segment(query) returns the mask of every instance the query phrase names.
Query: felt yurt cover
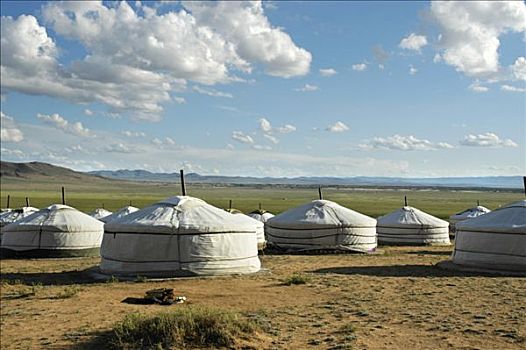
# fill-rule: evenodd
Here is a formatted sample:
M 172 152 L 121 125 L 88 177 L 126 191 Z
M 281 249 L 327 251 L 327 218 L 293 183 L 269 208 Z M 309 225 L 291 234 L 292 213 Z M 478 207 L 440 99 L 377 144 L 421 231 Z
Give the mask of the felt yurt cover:
M 517 270 L 526 272 L 526 200 L 521 200 L 478 217 L 458 223 L 454 250 L 451 261 L 456 264 L 492 269 Z
M 264 210 L 255 210 L 247 215 L 255 219 L 264 223 L 265 222 L 269 219 L 275 216 L 271 213 Z
M 112 214 L 112 212 L 107 210 L 103 208 L 98 208 L 87 214 L 90 216 L 96 219 L 100 220 Z
M 3 234 L 1 246 L 3 254 L 10 255 L 34 257 L 62 257 L 85 256 L 98 256 L 103 234 L 103 223 L 67 205 L 56 204 L 38 211 L 3 228 Z
M 39 209 L 32 207 L 23 207 L 21 208 L 12 210 L 8 212 L 1 213 L 0 216 L 0 227 L 2 227 L 21 219 L 30 215 L 33 213 L 38 211 Z
M 457 223 L 457 222 L 465 220 L 474 218 L 487 213 L 491 212 L 491 210 L 483 206 L 478 206 L 474 207 L 455 214 L 450 216 L 449 218 L 451 223 Z
M 139 210 L 140 209 L 132 206 L 127 206 L 118 210 L 107 216 L 103 217 L 99 220 L 103 221 L 105 223 L 115 220 L 128 215 Z
M 260 271 L 260 263 L 257 250 L 257 226 L 254 221 L 243 215 L 235 215 L 210 205 L 202 200 L 187 196 L 175 196 L 106 224 L 104 237 L 101 249 L 101 271 L 105 273 L 128 275 L 164 276 L 233 274 L 252 273 Z
M 376 232 L 376 220 L 367 216 L 342 206 L 334 202 L 326 200 L 316 200 L 306 204 L 286 211 L 269 219 L 265 224 L 265 233 L 268 243 L 277 247 L 293 250 L 308 250 L 331 249 L 345 250 L 363 252 L 372 251 L 377 247 Z
M 263 250 L 266 246 L 266 241 L 264 231 L 264 223 L 258 220 L 257 220 L 250 216 L 245 214 L 237 209 L 229 208 L 230 209 L 226 209 L 226 211 L 232 214 L 237 215 L 241 215 L 248 219 L 253 221 L 257 228 L 256 233 L 257 236 L 258 250 Z
M 449 223 L 433 216 L 418 209 L 409 206 L 405 206 L 397 210 L 382 217 L 378 218 L 377 231 L 379 244 L 418 245 L 450 245 L 449 232 Z

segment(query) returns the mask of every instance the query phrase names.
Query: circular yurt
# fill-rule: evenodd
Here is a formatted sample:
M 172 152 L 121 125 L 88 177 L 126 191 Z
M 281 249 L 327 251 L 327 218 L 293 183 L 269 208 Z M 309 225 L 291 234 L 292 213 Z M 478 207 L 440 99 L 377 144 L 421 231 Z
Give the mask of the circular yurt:
M 244 215 L 233 215 L 202 200 L 188 196 L 175 196 L 167 199 L 116 220 L 107 223 L 101 249 L 101 271 L 108 274 L 155 276 L 162 277 L 196 275 L 242 274 L 260 271 L 260 262 L 257 249 L 257 226 Z
M 455 264 L 487 269 L 508 270 L 526 272 L 526 200 L 522 200 L 495 210 L 487 214 L 469 220 L 458 222 L 457 227 L 455 245 L 451 261 Z
M 55 204 L 47 208 L 43 209 L 4 227 L 1 248 L 3 256 L 34 257 L 66 257 L 89 256 L 98 256 L 103 234 L 103 223 L 71 207 L 64 205 Z
M 101 218 L 100 220 L 105 223 L 115 220 L 128 215 L 135 212 L 139 210 L 140 209 L 132 206 L 127 206 L 118 210 L 107 216 Z
M 384 216 L 378 218 L 377 228 L 378 240 L 379 244 L 392 245 L 450 245 L 449 232 L 449 223 L 413 207 L 409 206 L 405 206 L 397 210 Z
M 87 214 L 90 216 L 98 220 L 100 220 L 112 214 L 112 212 L 107 210 L 103 208 L 98 208 Z
M 492 211 L 491 210 L 483 206 L 477 205 L 476 207 L 470 208 L 450 216 L 449 218 L 450 226 L 450 230 L 455 233 L 456 228 L 456 224 L 461 221 L 474 218 L 488 213 Z
M 22 208 L 10 210 L 9 212 L 5 212 L 1 214 L 0 215 L 0 228 L 28 216 L 33 213 L 38 211 L 39 209 L 32 207 L 22 207 Z
M 289 250 L 310 250 L 329 249 L 363 252 L 374 251 L 377 245 L 376 228 L 376 220 L 367 216 L 344 207 L 334 202 L 326 200 L 315 200 L 304 205 L 286 211 L 269 219 L 265 224 L 265 234 L 269 245 Z
M 264 223 L 269 219 L 275 216 L 271 213 L 264 210 L 258 209 L 259 210 L 255 210 L 248 214 L 248 216 L 252 217 L 252 218 Z
M 266 246 L 266 241 L 264 231 L 264 223 L 260 221 L 255 219 L 248 215 L 246 215 L 238 209 L 230 208 L 224 210 L 228 212 L 235 215 L 241 215 L 245 217 L 250 220 L 253 220 L 255 225 L 257 226 L 257 238 L 258 250 L 263 250 Z

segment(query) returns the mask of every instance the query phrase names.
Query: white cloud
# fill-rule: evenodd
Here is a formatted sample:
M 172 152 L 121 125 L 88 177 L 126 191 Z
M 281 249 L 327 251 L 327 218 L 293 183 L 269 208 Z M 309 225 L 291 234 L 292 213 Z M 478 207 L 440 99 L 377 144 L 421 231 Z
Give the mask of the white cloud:
M 374 150 L 378 149 L 385 150 L 417 151 L 429 151 L 439 149 L 449 149 L 454 147 L 446 142 L 439 142 L 435 144 L 425 139 L 419 139 L 411 135 L 407 136 L 395 135 L 384 138 L 377 137 L 365 144 L 360 144 L 359 148 L 366 150 Z
M 409 65 L 409 74 L 411 75 L 415 75 L 418 71 L 419 70 L 412 65 Z
M 475 82 L 470 85 L 469 85 L 468 89 L 472 91 L 480 93 L 487 92 L 489 91 L 489 88 L 485 86 L 480 85 L 480 83 L 479 82 Z
M 310 92 L 318 90 L 319 88 L 316 86 L 308 84 L 305 84 L 303 87 L 295 89 L 295 91 L 302 92 Z
M 258 150 L 272 150 L 272 147 L 267 145 L 262 145 L 256 144 L 252 146 L 253 149 Z
M 349 129 L 349 127 L 342 122 L 341 121 L 337 121 L 337 122 L 331 125 L 329 125 L 326 129 L 327 131 L 336 133 L 341 132 L 348 131 Z
M 8 142 L 17 143 L 23 141 L 24 137 L 23 133 L 17 126 L 13 118 L 7 115 L 0 111 L 0 142 Z
M 219 91 L 212 89 L 208 89 L 202 88 L 198 86 L 194 86 L 193 89 L 195 91 L 201 94 L 207 95 L 212 97 L 216 97 L 233 98 L 232 94 Z
M 222 2 L 184 2 L 183 5 L 189 9 L 199 24 L 211 28 L 235 48 L 237 53 L 244 61 L 260 63 L 264 65 L 268 74 L 286 78 L 308 74 L 312 57 L 309 52 L 296 46 L 288 34 L 284 32 L 279 28 L 272 27 L 264 12 L 261 2 L 236 2 L 224 1 Z
M 1 148 L 0 151 L 0 155 L 3 157 L 7 156 L 9 157 L 13 157 L 17 159 L 27 158 L 25 157 L 29 156 L 22 151 L 23 150 L 15 149 Z
M 271 123 L 265 118 L 261 118 L 257 121 L 259 122 L 260 129 L 265 133 L 271 132 L 272 128 Z
M 328 77 L 333 76 L 337 74 L 337 71 L 335 69 L 331 68 L 328 68 L 324 69 L 319 69 L 319 73 L 324 77 Z
M 103 148 L 105 152 L 118 153 L 127 153 L 125 154 L 138 152 L 138 149 L 135 148 L 120 142 L 116 142 L 106 146 Z
M 521 1 L 431 1 L 431 12 L 440 27 L 441 36 L 438 43 L 442 50 L 441 56 L 444 62 L 455 67 L 457 71 L 462 72 L 469 76 L 482 77 L 499 72 L 499 55 L 498 51 L 500 44 L 499 36 L 508 32 L 524 32 L 526 28 L 526 5 Z
M 78 136 L 83 137 L 87 137 L 91 136 L 90 130 L 84 127 L 81 122 L 70 122 L 65 119 L 57 113 L 51 115 L 47 115 L 38 113 L 37 118 L 45 123 L 50 125 L 67 133 Z
M 501 85 L 501 90 L 509 92 L 518 92 L 522 93 L 526 92 L 526 88 L 522 88 L 514 86 L 503 84 L 505 85 Z
M 420 52 L 422 48 L 428 44 L 426 36 L 420 35 L 414 34 L 416 33 L 411 33 L 410 35 L 402 39 L 399 44 L 399 47 L 403 49 L 416 51 Z
M 254 142 L 253 138 L 251 136 L 244 133 L 240 131 L 233 131 L 232 134 L 231 138 L 239 142 L 247 144 L 253 144 Z
M 178 96 L 174 97 L 174 101 L 178 104 L 186 104 L 186 99 L 182 97 L 176 97 Z
M 46 24 L 51 27 L 56 36 L 81 43 L 87 56 L 64 64 L 58 61 L 60 49 L 34 16 L 2 17 L 1 49 L 2 75 L 2 94 L 12 91 L 61 98 L 74 103 L 102 103 L 113 112 L 132 112 L 134 119 L 158 121 L 165 103 L 172 100 L 181 104 L 184 99 L 171 97 L 171 93 L 184 90 L 188 81 L 208 85 L 241 81 L 234 72 L 251 73 L 253 64 L 261 64 L 270 75 L 288 77 L 307 74 L 310 68 L 311 53 L 295 45 L 289 35 L 280 28 L 273 27 L 265 15 L 261 2 L 189 3 L 183 5 L 192 12 L 182 9 L 159 12 L 143 3 L 137 11 L 125 2 L 110 4 L 92 1 L 67 2 L 50 2 L 42 7 L 42 16 Z
M 356 71 L 365 71 L 367 68 L 367 64 L 365 63 L 360 63 L 358 64 L 354 64 L 352 65 L 352 69 Z
M 277 132 L 283 134 L 287 134 L 296 131 L 296 127 L 292 125 L 288 124 L 287 124 L 282 127 L 275 128 Z
M 511 68 L 512 73 L 517 80 L 521 80 L 526 81 L 526 58 L 524 57 L 518 57 L 514 63 L 510 68 Z
M 279 140 L 274 136 L 266 134 L 264 134 L 263 137 L 267 139 L 274 144 L 278 144 L 279 142 Z
M 157 138 L 152 139 L 151 142 L 153 144 L 156 146 L 160 147 L 165 148 L 176 145 L 176 144 L 175 140 L 169 137 L 165 137 L 164 139 L 160 139 L 156 137 Z
M 508 147 L 516 147 L 519 145 L 510 139 L 501 139 L 497 134 L 490 132 L 485 133 L 477 135 L 470 134 L 465 136 L 463 140 L 458 143 L 465 146 L 480 147 L 489 147 L 493 148 Z
M 154 145 L 159 146 L 161 146 L 163 144 L 162 140 L 159 139 L 159 138 L 155 138 L 151 141 Z
M 165 137 L 165 143 L 168 145 L 174 145 L 176 144 L 174 140 L 173 139 L 169 137 Z
M 125 130 L 127 131 L 122 131 L 121 134 L 128 137 L 144 137 L 147 135 L 143 132 L 137 131 L 133 131 Z
M 94 114 L 94 112 L 93 111 L 89 109 L 85 109 L 84 112 L 85 115 L 89 116 L 93 116 Z

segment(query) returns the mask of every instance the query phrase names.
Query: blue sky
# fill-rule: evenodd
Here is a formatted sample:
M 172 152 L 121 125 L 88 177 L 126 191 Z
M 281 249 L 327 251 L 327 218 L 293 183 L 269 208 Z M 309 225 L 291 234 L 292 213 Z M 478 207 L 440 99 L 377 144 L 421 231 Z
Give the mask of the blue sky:
M 186 2 L 2 2 L 2 69 L 1 73 L 2 161 L 44 161 L 81 170 L 136 168 L 170 172 L 183 168 L 205 174 L 276 176 L 398 176 L 411 177 L 513 175 L 526 173 L 526 51 L 526 5 L 522 2 L 226 2 L 222 3 Z

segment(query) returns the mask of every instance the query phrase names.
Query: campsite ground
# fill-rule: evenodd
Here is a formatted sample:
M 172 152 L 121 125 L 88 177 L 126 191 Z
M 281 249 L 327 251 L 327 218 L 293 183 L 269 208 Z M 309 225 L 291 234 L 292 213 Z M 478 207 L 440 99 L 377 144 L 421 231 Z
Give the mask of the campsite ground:
M 495 277 L 447 271 L 433 265 L 448 258 L 452 247 L 387 247 L 382 255 L 265 255 L 261 257 L 263 266 L 271 272 L 251 276 L 181 279 L 159 282 L 95 281 L 86 270 L 97 265 L 98 258 L 59 260 L 2 260 L 1 317 L 1 349 L 68 348 L 99 348 L 104 341 L 104 334 L 125 315 L 134 312 L 151 314 L 188 306 L 184 304 L 168 306 L 134 305 L 120 303 L 125 297 L 141 297 L 146 290 L 164 287 L 174 288 L 176 294 L 186 296 L 189 304 L 217 307 L 248 314 L 266 325 L 261 333 L 248 342 L 255 348 L 298 349 L 320 348 L 330 349 L 524 349 L 526 342 L 526 277 Z M 286 286 L 282 282 L 297 272 L 307 277 L 307 284 Z
M 383 255 L 261 255 L 263 266 L 271 272 L 256 275 L 213 278 L 183 279 L 161 282 L 96 281 L 86 271 L 98 264 L 99 258 L 55 260 L 2 260 L 0 265 L 1 279 L 1 330 L 0 340 L 2 349 L 67 348 L 101 348 L 108 330 L 127 314 L 135 312 L 151 314 L 188 306 L 184 304 L 169 306 L 131 305 L 120 302 L 127 297 L 141 297 L 146 290 L 164 287 L 174 288 L 176 294 L 186 296 L 189 304 L 215 307 L 247 314 L 266 325 L 257 337 L 244 342 L 256 348 L 297 349 L 319 348 L 326 349 L 524 349 L 526 343 L 526 278 L 473 275 L 442 270 L 433 265 L 448 258 L 452 247 L 386 247 Z M 520 192 L 388 189 L 328 188 L 323 190 L 326 198 L 374 217 L 384 214 L 401 206 L 404 194 L 408 196 L 410 204 L 442 218 L 473 205 L 478 200 L 491 209 L 524 197 Z M 101 206 L 114 210 L 131 202 L 141 207 L 180 192 L 177 184 L 115 182 L 98 181 L 66 184 L 68 204 L 85 211 Z M 212 204 L 225 208 L 231 198 L 234 206 L 246 212 L 255 209 L 260 201 L 264 209 L 279 212 L 317 197 L 317 188 L 223 186 L 219 187 L 190 184 L 188 190 L 191 195 L 202 198 Z M 6 195 L 10 193 L 13 206 L 22 205 L 25 196 L 30 196 L 32 206 L 42 207 L 60 201 L 58 181 L 21 181 L 2 178 L 1 197 L 4 205 Z M 307 277 L 307 284 L 286 286 L 282 282 L 297 273 Z

